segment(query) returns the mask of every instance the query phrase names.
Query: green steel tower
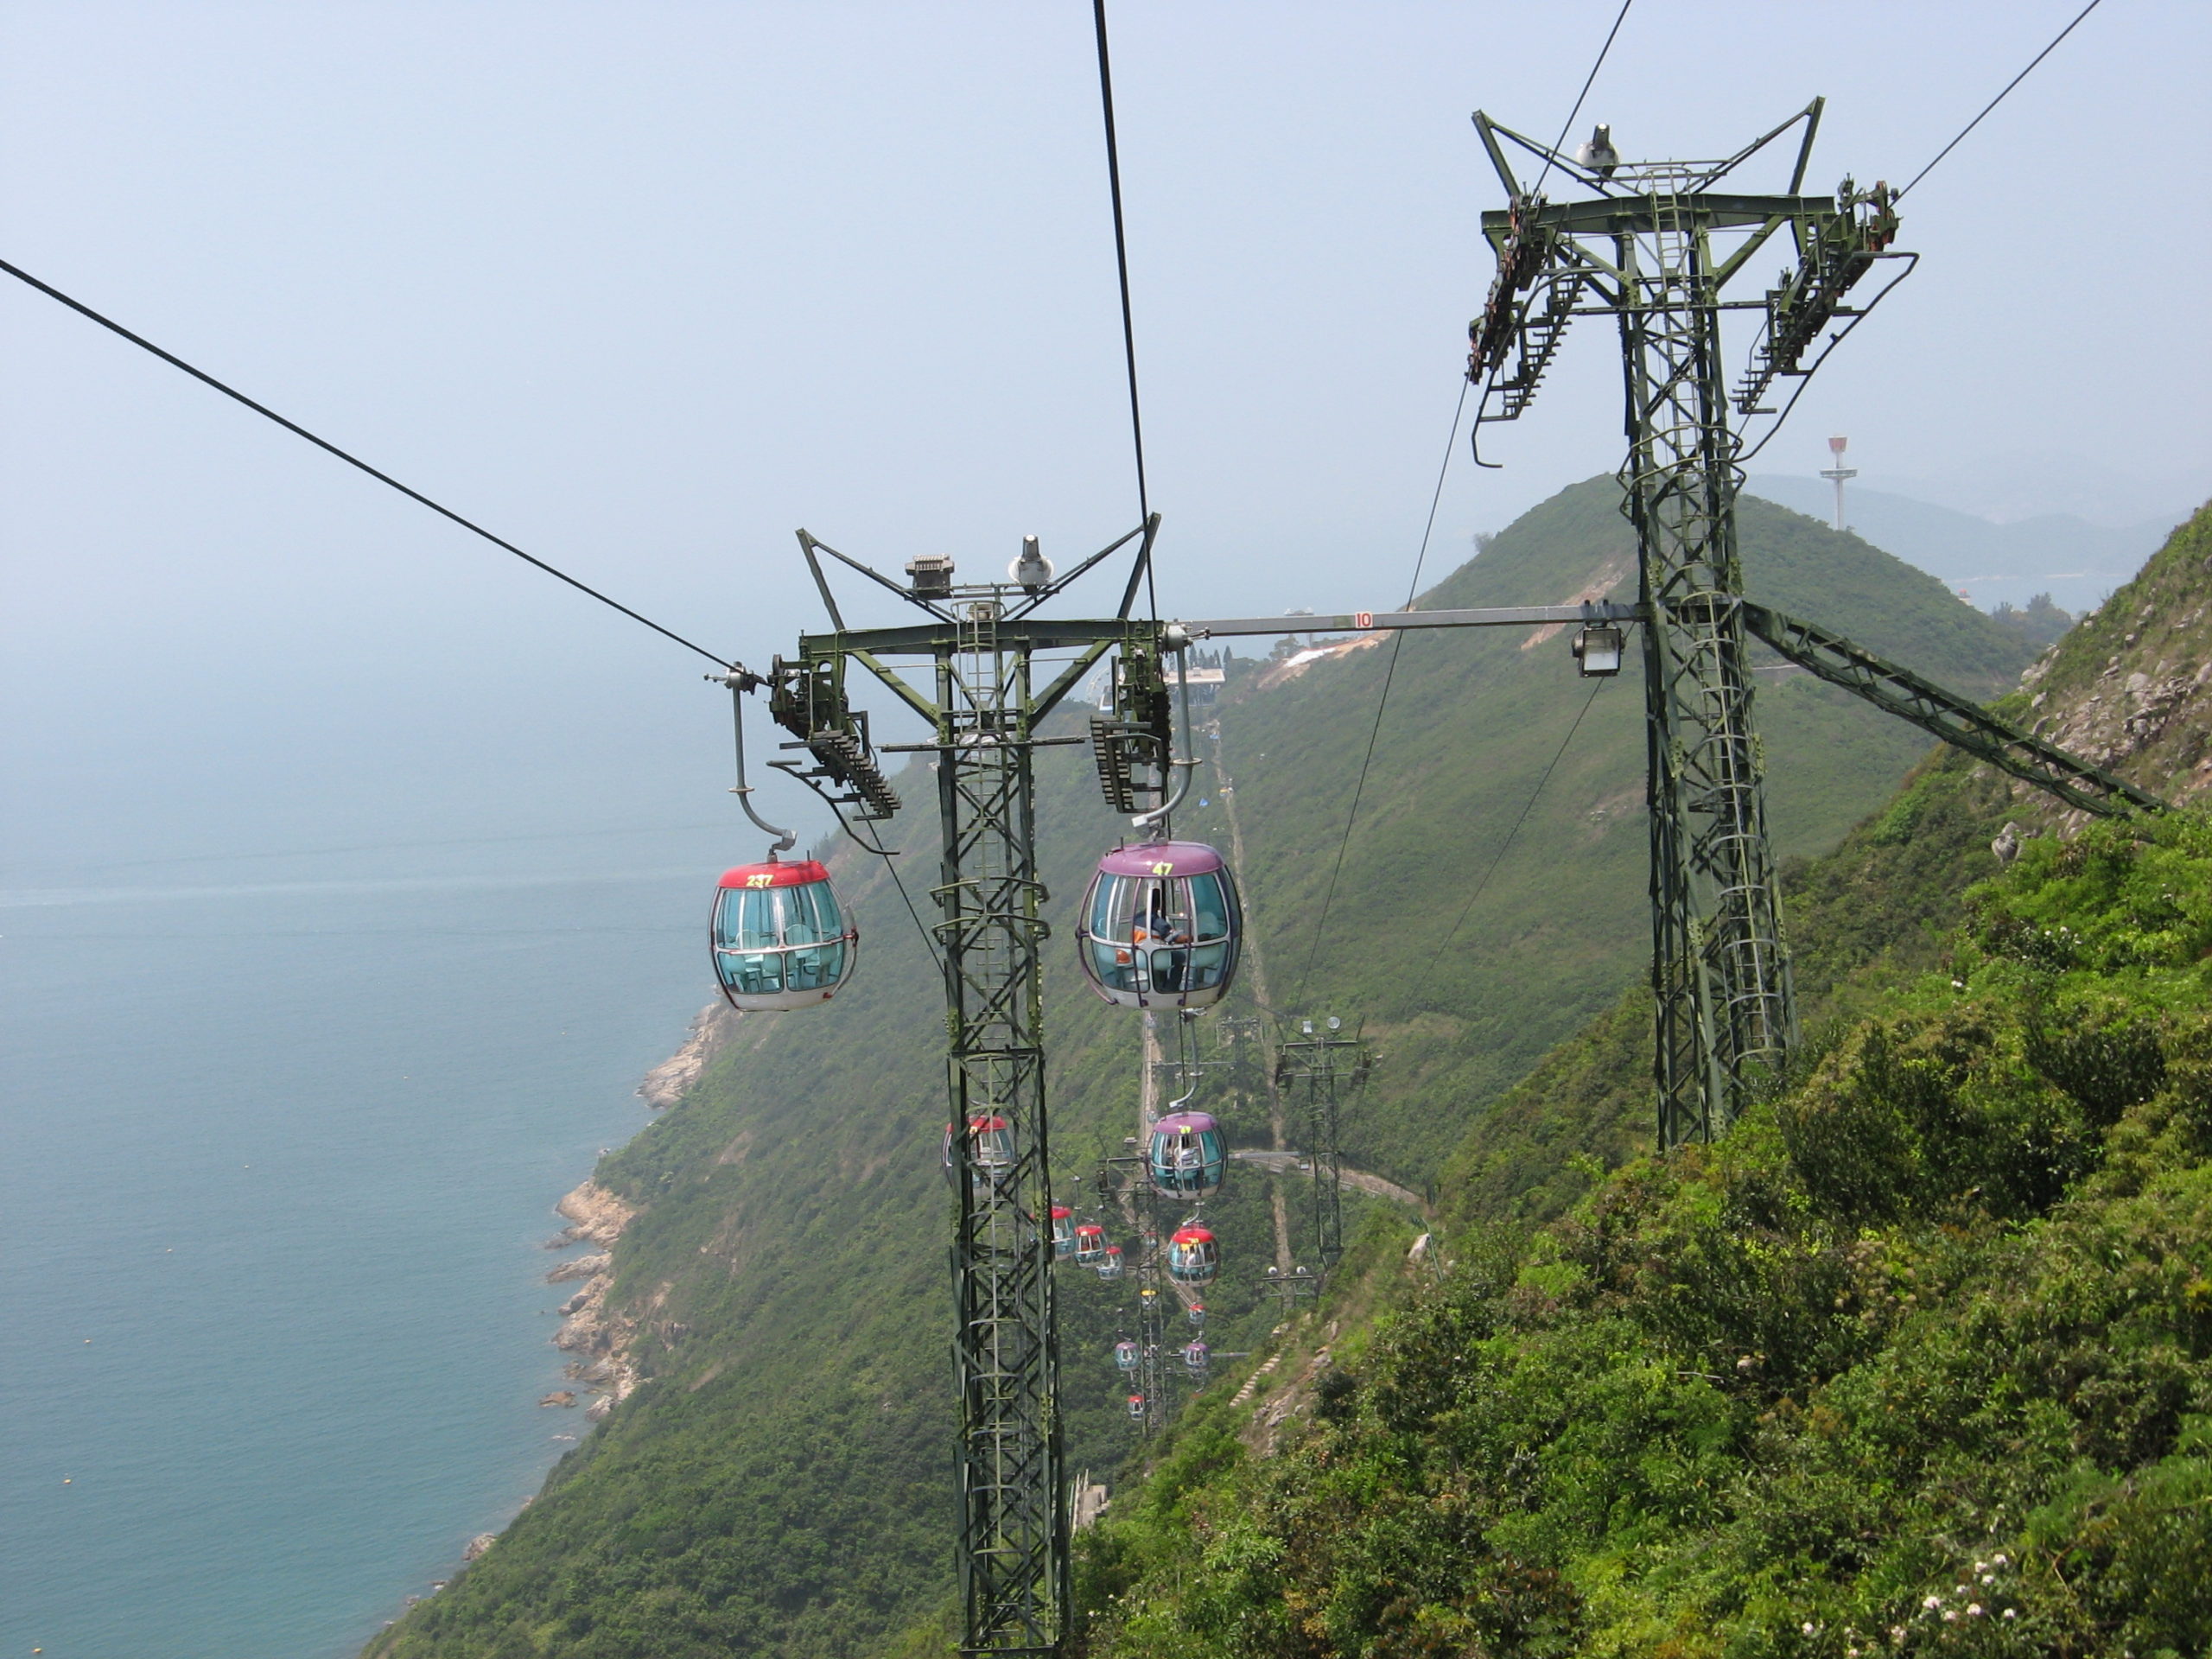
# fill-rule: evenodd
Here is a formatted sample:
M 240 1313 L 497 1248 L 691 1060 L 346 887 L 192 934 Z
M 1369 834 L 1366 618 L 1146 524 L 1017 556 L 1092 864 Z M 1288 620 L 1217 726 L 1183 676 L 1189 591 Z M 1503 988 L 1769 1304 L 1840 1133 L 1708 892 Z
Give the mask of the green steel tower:
M 1713 1137 L 1733 1118 L 1747 1082 L 1782 1057 L 1795 1036 L 1791 977 L 1764 804 L 1763 758 L 1754 721 L 1735 511 L 1746 445 L 1731 412 L 1751 423 L 1774 414 L 1763 402 L 1776 380 L 1809 375 L 1806 355 L 1834 321 L 1846 332 L 1865 308 L 1847 306 L 1847 295 L 1878 261 L 1887 259 L 1897 222 L 1886 186 L 1862 191 L 1847 180 L 1833 196 L 1801 194 L 1821 105 L 1818 102 L 1727 159 L 1624 164 L 1603 126 L 1572 157 L 1512 133 L 1478 112 L 1475 125 L 1509 194 L 1509 205 L 1482 218 L 1499 265 L 1484 315 L 1471 326 L 1470 375 L 1484 390 L 1475 429 L 1526 410 L 1573 316 L 1610 315 L 1619 327 L 1629 454 L 1619 476 L 1637 539 L 1644 647 L 1659 1135 L 1662 1146 Z M 1728 185 L 1738 168 L 1802 127 L 1785 193 L 1747 194 Z M 1764 296 L 1730 298 L 1729 287 L 1763 248 L 1786 233 L 1797 261 Z M 1722 314 L 1755 312 L 1764 323 L 1748 371 L 1731 393 L 1722 353 Z M 1533 186 L 1516 176 L 1508 142 L 1542 161 Z M 1541 191 L 1554 172 L 1589 194 L 1553 203 Z
M 777 659 L 768 677 L 772 715 L 807 758 L 781 764 L 858 818 L 887 819 L 901 805 L 879 765 L 879 753 L 916 751 L 933 757 L 941 843 L 934 938 L 944 982 L 953 1218 L 954 1376 L 959 1414 L 957 1564 L 963 1607 L 963 1653 L 1040 1656 L 1063 1652 L 1069 1620 L 1069 1496 L 1063 1462 L 1049 1218 L 1052 1205 L 1039 953 L 1047 894 L 1038 874 L 1033 757 L 1039 744 L 1085 741 L 1044 736 L 1039 724 L 1104 657 L 1117 652 L 1116 683 L 1131 687 L 1126 720 L 1098 744 L 1103 772 L 1129 791 L 1168 744 L 1156 665 L 1168 627 L 1127 616 L 1158 529 L 1156 517 L 1058 580 L 1030 542 L 1009 581 L 955 585 L 950 559 L 916 559 L 901 585 L 800 531 L 800 542 L 835 631 L 802 637 L 795 659 Z M 1046 621 L 1033 612 L 1070 582 L 1128 542 L 1141 543 L 1119 616 L 1096 620 Z M 858 571 L 924 613 L 922 620 L 892 628 L 849 629 L 823 576 L 823 555 Z M 874 677 L 928 727 L 925 741 L 875 747 L 868 715 L 848 701 L 848 675 L 855 665 Z M 1064 653 L 1046 684 L 1036 682 L 1046 652 Z M 925 671 L 921 686 L 899 671 L 902 662 Z

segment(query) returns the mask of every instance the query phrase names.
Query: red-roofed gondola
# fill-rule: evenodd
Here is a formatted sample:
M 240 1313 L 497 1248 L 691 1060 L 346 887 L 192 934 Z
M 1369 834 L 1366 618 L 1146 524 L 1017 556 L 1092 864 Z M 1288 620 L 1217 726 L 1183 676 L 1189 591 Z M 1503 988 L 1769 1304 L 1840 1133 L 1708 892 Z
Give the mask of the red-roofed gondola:
M 813 1007 L 826 1001 L 849 980 L 856 965 L 858 931 L 842 918 L 824 865 L 812 860 L 780 861 L 772 853 L 767 861 L 730 868 L 721 879 L 711 921 L 712 957 L 717 980 L 728 1003 L 744 1012 L 780 1011 Z
M 1008 1119 L 994 1113 L 979 1113 L 970 1117 L 968 1128 L 968 1160 L 978 1190 L 1014 1166 L 1016 1155 L 1014 1132 Z M 948 1125 L 944 1133 L 944 1165 L 948 1180 L 957 1182 L 957 1173 L 952 1126 Z
M 1179 1283 L 1198 1284 L 1211 1281 L 1217 1274 L 1219 1265 L 1219 1249 L 1214 1235 L 1203 1225 L 1191 1224 L 1178 1230 L 1171 1237 L 1167 1257 L 1167 1270 L 1170 1277 Z
M 730 1005 L 743 1012 L 781 1011 L 814 1007 L 827 1001 L 850 977 L 857 963 L 858 929 L 843 916 L 831 888 L 828 870 L 817 861 L 779 858 L 797 843 L 795 832 L 768 823 L 755 810 L 746 774 L 741 693 L 762 682 L 740 667 L 722 679 L 731 690 L 737 778 L 733 791 L 753 824 L 774 837 L 764 862 L 734 867 L 721 876 L 710 921 L 711 959 L 719 987 Z

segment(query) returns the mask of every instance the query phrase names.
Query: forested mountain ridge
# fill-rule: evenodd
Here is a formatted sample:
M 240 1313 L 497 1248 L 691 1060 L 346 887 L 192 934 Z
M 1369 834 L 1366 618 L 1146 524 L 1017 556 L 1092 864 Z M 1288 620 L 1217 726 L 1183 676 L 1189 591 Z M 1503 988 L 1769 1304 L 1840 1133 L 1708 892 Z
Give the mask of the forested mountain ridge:
M 950 1440 L 938 979 L 883 862 L 845 847 L 832 861 L 868 935 L 859 979 L 825 1011 L 747 1020 L 680 1104 L 601 1166 L 596 1179 L 639 1212 L 615 1247 L 608 1310 L 634 1330 L 630 1355 L 645 1381 L 554 1472 L 543 1493 L 489 1551 L 371 1648 L 376 1655 L 461 1656 L 876 1656 L 911 1629 L 925 1649 L 950 1599 Z M 1407 639 L 1325 938 L 1314 934 L 1389 645 L 1360 648 L 1287 674 L 1239 662 L 1219 715 L 1219 746 L 1178 832 L 1226 842 L 1232 801 L 1243 833 L 1253 944 L 1279 1002 L 1368 1017 L 1386 1059 L 1351 1134 L 1355 1161 L 1425 1186 L 1501 1093 L 1638 975 L 1644 949 L 1640 703 L 1633 683 L 1602 690 L 1574 678 L 1564 638 L 1517 630 Z M 1137 1127 L 1139 1027 L 1082 990 L 1065 944 L 1089 862 L 1119 834 L 1078 749 L 1039 753 L 1039 839 L 1055 931 L 1046 982 L 1055 1182 L 1064 1189 Z M 2009 683 L 2025 658 L 2017 639 L 1908 567 L 1783 510 L 1747 502 L 1743 549 L 1751 592 L 1976 692 Z M 1781 842 L 1819 852 L 1889 796 L 1925 744 L 1802 676 L 1762 673 L 1760 705 Z M 1610 480 L 1575 486 L 1520 520 L 1421 601 L 1427 605 L 1554 602 L 1624 575 L 1631 546 Z M 1107 1351 L 1124 1294 L 1073 1272 L 1062 1281 L 1065 1399 L 1073 1465 L 1110 1474 L 1131 1449 Z M 1274 1319 L 1254 1281 L 1274 1249 L 1266 1179 L 1242 1172 L 1207 1212 L 1228 1256 L 1208 1332 L 1224 1351 L 1263 1349 Z M 891 827 L 906 887 L 924 911 L 936 870 L 930 779 L 918 767 L 899 782 L 912 807 Z M 1217 1103 L 1240 1142 L 1266 1140 L 1249 1054 Z
M 1130 1659 L 1400 1659 L 1515 1655 L 1817 1656 L 1866 1659 L 1903 1654 L 2179 1656 L 2212 1649 L 2212 821 L 2196 810 L 2086 826 L 1971 761 L 1936 756 L 1835 853 L 1794 869 L 1789 884 L 1809 1033 L 1796 1064 L 1716 1147 L 1649 1157 L 1649 1007 L 1632 995 L 1556 1050 L 1477 1124 L 1440 1184 L 1447 1229 L 1410 1261 L 1378 1230 L 1350 1296 L 1397 1306 L 1367 1323 L 1327 1305 L 1284 1334 L 1274 1389 L 1199 1402 L 1157 1466 L 1083 1542 L 1085 1651 Z M 2037 664 L 2007 710 L 2040 721 L 2135 781 L 2189 802 L 2212 772 L 2212 508 L 2182 527 L 2139 576 Z
M 1248 823 L 1264 825 L 1243 884 L 1274 955 L 1274 992 L 1290 1012 L 1323 1007 L 1363 1014 L 1388 1048 L 1388 1082 L 1357 1134 L 1362 1160 L 1412 1185 L 1432 1179 L 1478 1104 L 1519 1080 L 1549 1047 L 1616 999 L 1648 951 L 1643 730 L 1639 656 L 1612 682 L 1576 679 L 1560 628 L 1408 632 L 1392 674 L 1387 644 L 1355 651 L 1230 708 L 1221 747 Z M 1832 627 L 1971 696 L 1993 696 L 2012 687 L 2030 656 L 2018 639 L 1903 562 L 1770 503 L 1744 499 L 1739 533 L 1747 592 L 1764 604 Z M 1783 856 L 1825 851 L 1927 751 L 1923 734 L 1762 653 L 1757 701 L 1772 833 Z M 1635 543 L 1613 480 L 1597 478 L 1564 490 L 1517 520 L 1420 601 L 1427 608 L 1537 604 L 1634 594 Z M 1392 692 L 1361 793 L 1360 823 L 1335 875 L 1338 850 L 1385 673 Z M 1332 878 L 1326 938 L 1316 933 Z

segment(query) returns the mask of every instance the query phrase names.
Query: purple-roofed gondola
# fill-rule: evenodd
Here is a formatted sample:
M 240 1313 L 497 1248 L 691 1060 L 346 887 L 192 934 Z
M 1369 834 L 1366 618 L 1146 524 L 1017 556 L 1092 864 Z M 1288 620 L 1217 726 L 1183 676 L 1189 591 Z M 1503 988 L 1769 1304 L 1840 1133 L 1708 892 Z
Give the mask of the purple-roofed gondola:
M 1241 908 L 1234 879 L 1220 853 L 1205 843 L 1169 841 L 1125 846 L 1103 858 L 1084 900 L 1077 932 L 1080 964 L 1098 994 L 1117 1005 L 1134 1007 L 1198 1008 L 1219 1001 L 1234 978 L 1241 946 Z
M 1154 1121 L 1147 1152 L 1147 1173 L 1156 1190 L 1171 1197 L 1201 1198 L 1220 1189 L 1225 1178 L 1227 1154 L 1224 1138 L 1214 1116 L 1201 1111 L 1174 1112 Z

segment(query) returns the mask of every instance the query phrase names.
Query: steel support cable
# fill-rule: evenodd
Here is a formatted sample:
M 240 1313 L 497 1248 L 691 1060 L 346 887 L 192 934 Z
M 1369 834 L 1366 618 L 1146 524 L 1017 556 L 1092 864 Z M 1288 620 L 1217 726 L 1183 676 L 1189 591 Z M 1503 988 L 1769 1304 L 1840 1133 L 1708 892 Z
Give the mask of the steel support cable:
M 900 849 L 886 849 L 874 830 L 864 841 L 835 802 L 830 802 L 831 809 L 848 836 L 865 850 L 882 859 L 906 908 L 935 964 L 944 972 L 944 961 L 934 935 L 923 922 L 899 874 L 896 861 L 901 855 Z
M 1429 970 L 1432 974 L 1513 843 L 1599 692 L 1609 682 L 1609 677 L 1598 679 L 1581 709 L 1577 714 L 1560 747 L 1544 769 L 1524 806 L 1430 963 Z
M 1914 188 L 1987 117 L 2096 7 L 2101 0 L 2088 0 L 2088 3 L 2019 73 L 1928 163 L 1891 200 L 1899 200 Z
M 1598 73 L 1605 60 L 1634 0 L 1624 0 L 1622 4 L 1567 117 L 1537 179 L 1529 194 L 1532 196 L 1539 193 L 1553 164 L 1554 158 L 1571 130 Z
M 736 671 L 739 666 L 635 611 L 422 493 L 10 263 L 0 259 L 0 270 L 290 432 L 466 530 L 658 633 L 727 670 Z
M 1394 632 L 1380 695 L 1347 814 L 1345 828 L 1338 848 L 1309 951 L 1293 1003 L 1300 1005 L 1324 938 L 1328 919 L 1387 707 L 1405 633 L 1404 630 Z M 1466 400 L 1469 383 L 1463 378 L 1451 427 L 1403 609 L 1410 610 L 1419 590 L 1419 585 Z
M 1094 16 L 1102 108 L 1109 173 L 1136 480 L 1140 497 L 1140 523 L 1149 523 L 1150 517 L 1134 337 L 1133 315 L 1116 130 L 1113 101 L 1105 0 L 1094 0 Z M 1159 613 L 1150 556 L 1147 553 L 1145 567 L 1147 606 L 1155 622 Z

